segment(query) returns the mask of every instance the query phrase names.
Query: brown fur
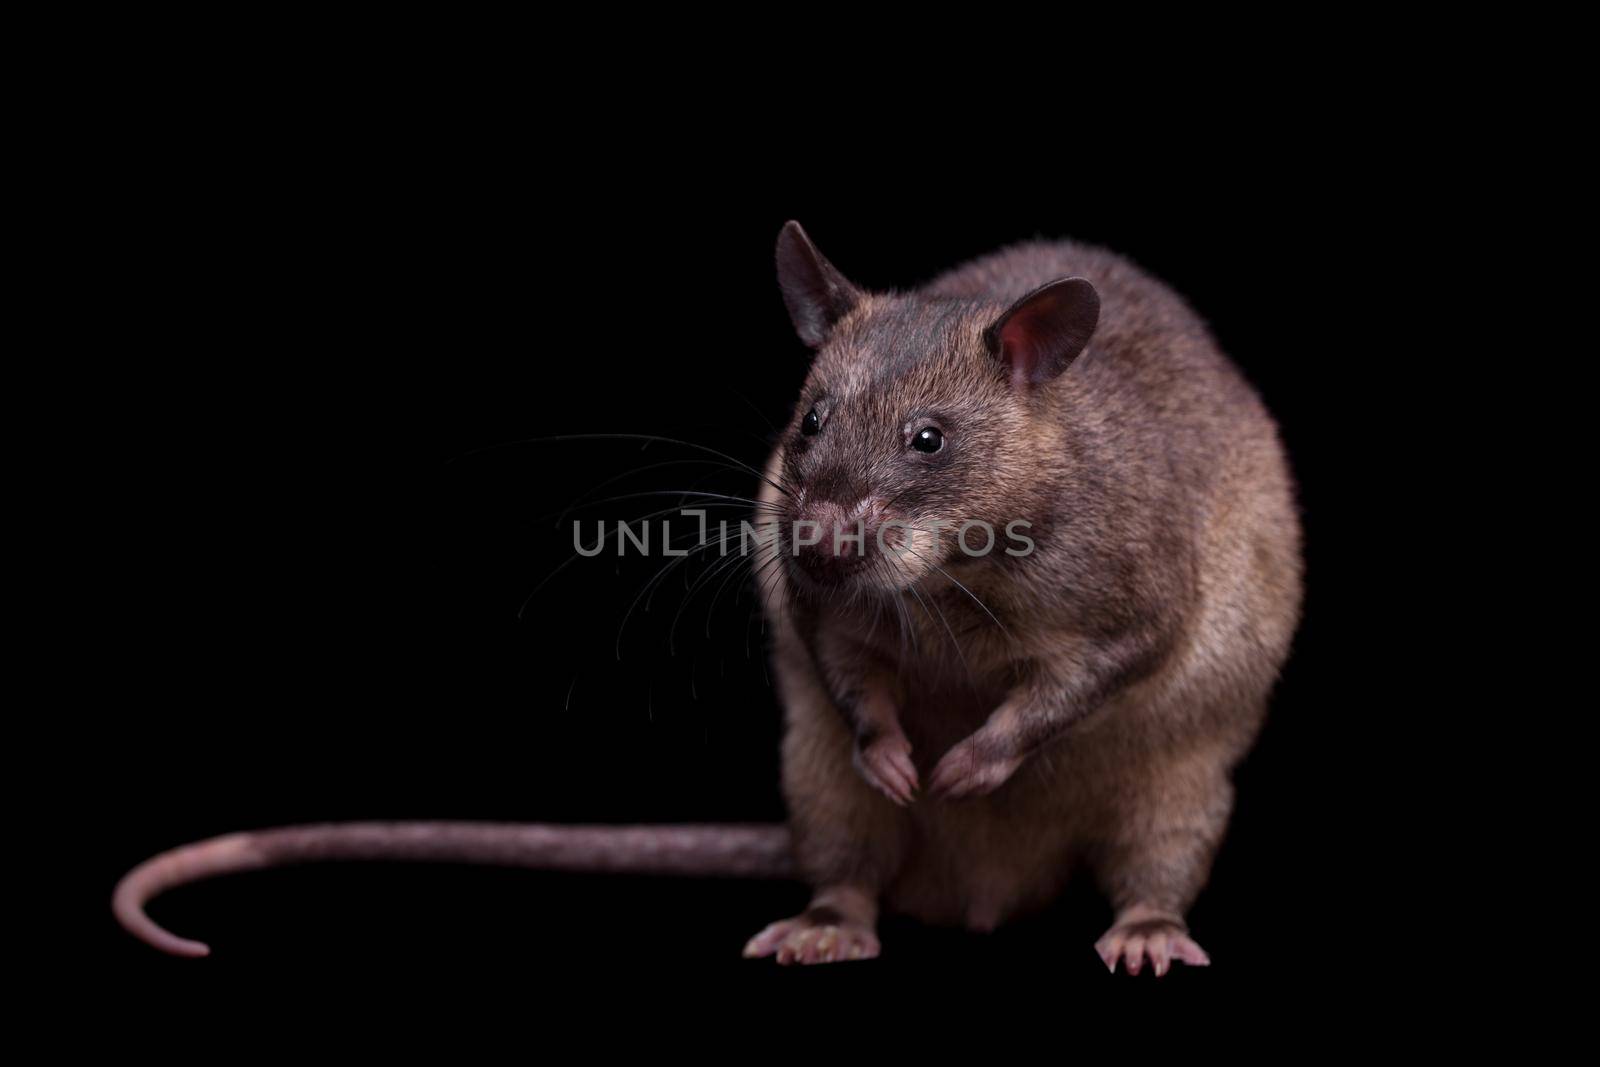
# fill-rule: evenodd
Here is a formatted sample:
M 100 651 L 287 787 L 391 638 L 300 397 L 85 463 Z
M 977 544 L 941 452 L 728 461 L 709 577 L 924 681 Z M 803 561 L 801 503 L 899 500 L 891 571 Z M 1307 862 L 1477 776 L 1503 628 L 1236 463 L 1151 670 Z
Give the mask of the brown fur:
M 1181 298 L 1113 253 L 1068 242 L 1022 244 L 977 260 L 907 294 L 865 294 L 848 284 L 792 223 L 780 240 L 780 280 L 802 336 L 818 350 L 794 416 L 769 464 L 763 504 L 786 520 L 865 496 L 875 519 L 1031 520 L 1032 555 L 965 557 L 950 530 L 904 574 L 876 564 L 838 584 L 818 585 L 784 551 L 763 590 L 786 725 L 782 775 L 799 865 L 818 888 L 851 887 L 921 919 L 984 929 L 1055 898 L 1072 870 L 1087 866 L 1142 938 L 1154 914 L 1180 934 L 1181 917 L 1203 884 L 1233 804 L 1229 773 L 1256 736 L 1297 621 L 1301 597 L 1300 537 L 1286 461 L 1273 424 L 1259 399 Z M 1101 299 L 1099 322 L 1085 351 L 1059 376 L 1032 387 L 1014 384 L 983 337 L 1010 305 L 1045 282 L 1086 277 Z M 969 796 L 955 801 L 925 794 L 903 807 L 868 780 L 886 736 L 908 742 L 917 778 Z M 945 429 L 947 447 L 931 458 L 908 453 L 905 434 L 929 418 Z M 820 433 L 802 436 L 799 423 L 815 405 L 825 416 Z

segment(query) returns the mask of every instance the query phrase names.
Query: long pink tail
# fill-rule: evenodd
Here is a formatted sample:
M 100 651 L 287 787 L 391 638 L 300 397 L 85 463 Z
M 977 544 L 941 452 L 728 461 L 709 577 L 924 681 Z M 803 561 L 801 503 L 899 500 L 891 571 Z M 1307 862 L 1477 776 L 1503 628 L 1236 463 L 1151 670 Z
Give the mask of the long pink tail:
M 174 955 L 198 957 L 210 954 L 207 944 L 175 936 L 151 920 L 144 911 L 145 903 L 169 888 L 222 874 L 303 862 L 359 860 L 437 861 L 575 871 L 778 878 L 794 877 L 789 831 L 781 825 L 582 826 L 456 822 L 394 822 L 325 824 L 233 833 L 176 848 L 145 861 L 122 878 L 113 892 L 112 910 L 125 929 L 148 944 Z

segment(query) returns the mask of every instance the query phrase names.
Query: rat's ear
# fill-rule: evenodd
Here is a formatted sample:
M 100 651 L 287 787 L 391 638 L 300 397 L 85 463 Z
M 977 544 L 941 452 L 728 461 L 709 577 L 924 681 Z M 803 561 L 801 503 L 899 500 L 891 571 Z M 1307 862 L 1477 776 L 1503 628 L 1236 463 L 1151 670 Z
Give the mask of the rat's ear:
M 1053 281 L 1020 298 L 984 333 L 984 340 L 991 354 L 1008 368 L 1012 383 L 1017 386 L 1034 385 L 1049 381 L 1062 373 L 1086 346 L 1098 322 L 1100 303 L 1096 289 L 1084 278 L 1070 278 Z
M 862 293 L 835 268 L 812 243 L 798 222 L 788 221 L 778 236 L 776 251 L 778 279 L 783 298 L 796 331 L 806 346 L 816 349 L 824 343 L 834 324 L 861 299 Z

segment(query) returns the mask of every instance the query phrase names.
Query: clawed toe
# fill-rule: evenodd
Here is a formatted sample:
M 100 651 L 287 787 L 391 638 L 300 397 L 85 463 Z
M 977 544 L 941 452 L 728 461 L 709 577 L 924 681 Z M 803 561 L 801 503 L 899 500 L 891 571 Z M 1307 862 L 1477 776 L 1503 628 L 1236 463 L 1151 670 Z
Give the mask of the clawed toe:
M 854 757 L 857 768 L 866 780 L 895 804 L 905 807 L 914 802 L 918 786 L 917 772 L 910 756 L 910 747 L 903 737 L 891 736 L 879 739 L 857 749 Z
M 773 955 L 791 934 L 803 926 L 799 919 L 791 919 L 772 923 L 749 940 L 743 950 L 744 958 L 758 958 Z
M 780 965 L 838 962 L 875 958 L 879 954 L 880 946 L 874 933 L 866 927 L 851 923 L 816 925 L 801 918 L 774 923 L 759 933 L 745 946 L 744 955 L 748 958 L 774 956 Z
M 1189 935 L 1181 922 L 1165 919 L 1149 919 L 1115 925 L 1096 944 L 1095 949 L 1108 970 L 1115 973 L 1119 959 L 1129 975 L 1139 975 L 1147 963 L 1157 977 L 1164 976 L 1176 960 L 1192 966 L 1209 966 L 1209 956 Z

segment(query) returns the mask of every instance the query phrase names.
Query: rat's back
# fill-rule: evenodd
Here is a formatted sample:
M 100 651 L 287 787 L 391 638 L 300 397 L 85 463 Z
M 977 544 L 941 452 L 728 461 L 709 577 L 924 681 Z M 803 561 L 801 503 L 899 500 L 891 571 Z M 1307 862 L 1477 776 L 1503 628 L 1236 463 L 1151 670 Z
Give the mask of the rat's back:
M 1120 255 L 1099 247 L 1068 240 L 1022 242 L 990 253 L 940 275 L 921 290 L 925 295 L 988 299 L 1008 304 L 1043 285 L 1063 277 L 1082 277 L 1092 282 L 1100 297 L 1102 311 L 1094 340 L 1103 342 L 1131 321 L 1143 321 L 1146 327 L 1178 333 L 1204 333 L 1203 324 L 1177 293 Z
M 1270 452 L 1278 451 L 1272 422 L 1254 391 L 1220 349 L 1202 320 L 1178 293 L 1116 252 L 1069 240 L 1026 242 L 1009 246 L 948 271 L 919 290 L 922 295 L 1010 303 L 1058 278 L 1087 278 L 1099 295 L 1102 310 L 1091 343 L 1066 383 L 1068 389 L 1099 395 L 1094 405 L 1125 427 L 1143 427 L 1151 432 L 1144 443 L 1154 453 L 1168 452 L 1176 445 L 1195 457 L 1232 449 L 1226 442 L 1242 435 L 1259 438 Z M 1152 410 L 1163 412 L 1162 426 L 1145 423 L 1145 417 Z
M 1232 519 L 1270 528 L 1277 573 L 1298 589 L 1298 525 L 1293 514 L 1292 483 L 1275 424 L 1254 389 L 1218 345 L 1200 316 L 1172 289 L 1116 252 L 1069 240 L 1039 241 L 1011 245 L 943 273 L 919 291 L 924 296 L 1010 303 L 1059 278 L 1082 277 L 1094 285 L 1101 302 L 1099 322 L 1086 351 L 1058 386 L 1060 417 L 1074 422 L 1099 460 L 1122 467 L 1131 486 L 1135 468 L 1165 484 L 1151 489 L 1202 522 L 1227 527 L 1214 533 L 1221 540 L 1247 532 L 1216 513 L 1234 512 Z M 1289 614 L 1298 614 L 1298 594 L 1285 598 Z

